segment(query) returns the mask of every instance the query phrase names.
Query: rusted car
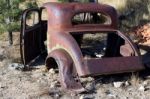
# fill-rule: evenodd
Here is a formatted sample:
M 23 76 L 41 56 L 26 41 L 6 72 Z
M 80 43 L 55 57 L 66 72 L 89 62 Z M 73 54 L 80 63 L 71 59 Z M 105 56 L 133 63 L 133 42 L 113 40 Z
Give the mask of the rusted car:
M 83 77 L 103 75 L 129 72 L 138 71 L 144 69 L 141 59 L 139 51 L 136 45 L 132 41 L 132 40 L 123 33 L 119 31 L 117 27 L 118 25 L 118 16 L 116 10 L 112 7 L 108 5 L 99 4 L 95 3 L 46 3 L 42 8 L 36 9 L 28 9 L 24 11 L 22 18 L 22 28 L 20 37 L 21 37 L 20 43 L 21 55 L 22 60 L 25 66 L 29 65 L 39 56 L 46 51 L 47 55 L 45 62 L 47 69 L 54 68 L 58 67 L 59 71 L 60 82 L 63 88 L 69 91 L 77 92 L 81 92 L 85 91 L 85 90 L 80 81 L 75 79 L 79 77 Z M 37 12 L 38 22 L 32 26 L 27 25 L 27 16 L 32 12 Z M 48 20 L 43 20 L 41 19 L 43 9 L 46 9 L 48 17 Z

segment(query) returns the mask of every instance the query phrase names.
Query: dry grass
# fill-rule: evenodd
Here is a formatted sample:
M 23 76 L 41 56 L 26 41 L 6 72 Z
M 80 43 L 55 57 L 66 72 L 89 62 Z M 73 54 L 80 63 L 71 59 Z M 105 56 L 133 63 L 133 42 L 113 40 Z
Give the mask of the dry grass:
M 140 84 L 141 80 L 138 73 L 132 73 L 131 78 L 130 76 L 129 82 L 130 82 L 132 86 L 138 86 Z
M 20 33 L 18 32 L 13 32 L 13 41 L 15 43 L 11 46 L 9 46 L 8 38 L 8 34 L 7 33 L 3 33 L 0 37 L 0 43 L 2 44 L 0 44 L 2 48 L 4 48 L 5 49 L 3 53 L 3 55 L 5 58 L 5 60 L 8 60 L 12 62 L 20 62 L 20 50 L 19 41 L 20 41 L 19 37 Z

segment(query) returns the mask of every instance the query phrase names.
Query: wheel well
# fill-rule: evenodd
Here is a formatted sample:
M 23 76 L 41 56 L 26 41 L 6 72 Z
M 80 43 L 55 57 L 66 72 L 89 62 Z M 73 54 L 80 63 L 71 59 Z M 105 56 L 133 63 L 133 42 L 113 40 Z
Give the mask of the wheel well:
M 58 63 L 57 65 L 56 59 L 55 59 L 51 57 L 49 57 L 48 59 L 47 57 L 46 63 L 46 67 L 48 70 L 52 68 L 56 69 L 57 67 L 58 69 Z

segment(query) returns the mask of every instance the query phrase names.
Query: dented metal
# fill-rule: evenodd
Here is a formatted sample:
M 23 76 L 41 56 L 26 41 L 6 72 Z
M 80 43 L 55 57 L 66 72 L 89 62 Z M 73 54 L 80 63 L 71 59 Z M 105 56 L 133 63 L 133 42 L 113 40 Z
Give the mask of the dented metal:
M 125 34 L 121 32 L 117 29 L 118 21 L 117 14 L 116 10 L 112 7 L 108 5 L 99 4 L 93 3 L 47 3 L 43 5 L 47 11 L 48 17 L 47 28 L 48 26 L 47 35 L 47 45 L 48 55 L 46 61 L 46 65 L 48 69 L 55 67 L 55 64 L 59 69 L 60 81 L 63 88 L 69 91 L 78 92 L 82 92 L 86 90 L 83 87 L 80 82 L 75 80 L 74 77 L 78 75 L 79 77 L 94 76 L 106 74 L 110 74 L 128 72 L 137 71 L 145 68 L 144 67 L 141 61 L 140 55 L 139 51 L 136 46 Z M 33 28 L 27 29 L 25 22 L 22 22 L 23 30 L 22 29 L 21 40 L 21 53 L 24 64 L 27 64 L 37 56 L 42 53 L 43 49 L 43 44 L 45 35 L 42 29 L 47 30 L 42 24 L 46 24 L 40 20 L 38 25 Z M 80 41 L 84 33 L 89 32 L 93 33 L 98 32 L 102 32 L 108 34 L 107 41 L 106 51 L 104 57 L 100 58 L 92 58 L 86 59 L 83 55 L 80 45 Z M 103 14 L 110 18 L 110 24 L 99 24 L 95 23 L 95 24 L 86 23 L 82 24 L 76 24 L 72 22 L 73 17 L 80 13 L 92 13 L 93 17 L 99 13 Z M 26 12 L 26 10 L 23 19 L 25 21 Z M 38 12 L 40 17 L 41 12 Z M 78 36 L 76 37 L 72 35 Z M 40 11 L 42 10 L 37 10 Z

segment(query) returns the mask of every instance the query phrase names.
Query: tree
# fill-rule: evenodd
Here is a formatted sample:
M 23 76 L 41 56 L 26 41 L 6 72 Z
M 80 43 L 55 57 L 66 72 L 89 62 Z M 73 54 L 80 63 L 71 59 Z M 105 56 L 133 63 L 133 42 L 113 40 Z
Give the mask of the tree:
M 20 19 L 21 13 L 23 9 L 22 9 L 19 7 L 21 3 L 25 3 L 26 0 L 1 0 L 0 5 L 0 33 L 7 32 L 8 32 L 8 34 L 9 44 L 12 45 L 13 43 L 12 36 L 12 32 L 14 31 L 18 31 L 20 28 Z M 27 6 L 30 6 L 30 8 L 33 2 L 31 3 L 27 3 Z M 34 3 L 35 5 L 35 2 Z

